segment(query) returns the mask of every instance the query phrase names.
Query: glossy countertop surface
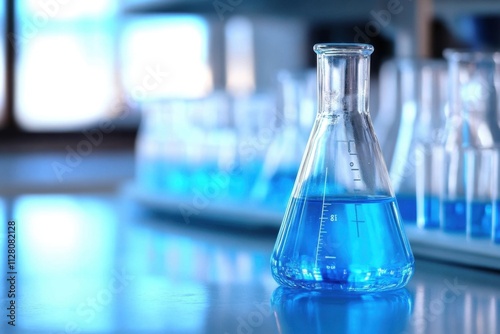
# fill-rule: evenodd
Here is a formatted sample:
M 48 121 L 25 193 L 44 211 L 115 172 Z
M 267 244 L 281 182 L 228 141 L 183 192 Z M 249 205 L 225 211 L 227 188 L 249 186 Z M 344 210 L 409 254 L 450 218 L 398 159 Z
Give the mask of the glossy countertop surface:
M 124 194 L 43 194 L 3 197 L 0 202 L 0 216 L 3 226 L 0 235 L 0 262 L 4 279 L 0 281 L 2 310 L 0 333 L 197 333 L 399 333 L 500 333 L 500 273 L 417 259 L 415 274 L 405 289 L 389 293 L 344 297 L 289 290 L 279 287 L 272 279 L 269 268 L 269 257 L 277 234 L 277 230 L 251 230 L 247 228 L 224 228 L 211 221 L 198 220 L 187 225 L 181 217 L 150 213 Z M 7 260 L 7 223 L 10 219 L 16 222 L 16 277 L 15 281 L 16 327 L 8 325 L 9 288 Z

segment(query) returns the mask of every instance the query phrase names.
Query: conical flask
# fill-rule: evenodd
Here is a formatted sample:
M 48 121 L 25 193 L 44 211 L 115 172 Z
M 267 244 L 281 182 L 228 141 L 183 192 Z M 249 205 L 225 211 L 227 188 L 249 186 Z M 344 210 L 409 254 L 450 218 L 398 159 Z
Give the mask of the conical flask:
M 272 275 L 278 283 L 287 286 L 318 290 L 332 290 L 342 292 L 367 292 L 389 290 L 405 286 L 414 271 L 414 258 L 401 223 L 400 214 L 390 182 L 387 169 L 373 128 L 368 109 L 370 56 L 373 51 L 372 45 L 356 44 L 316 44 L 313 49 L 317 53 L 318 87 L 318 112 L 284 217 L 271 259 Z

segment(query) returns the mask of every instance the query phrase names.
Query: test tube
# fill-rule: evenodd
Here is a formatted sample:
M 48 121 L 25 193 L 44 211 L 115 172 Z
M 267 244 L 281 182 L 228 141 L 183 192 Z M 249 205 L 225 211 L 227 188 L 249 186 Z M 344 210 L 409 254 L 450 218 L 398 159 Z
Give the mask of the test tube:
M 496 160 L 497 150 L 493 148 L 470 148 L 465 151 L 467 180 L 466 181 L 466 199 L 467 205 L 466 212 L 466 232 L 468 236 L 475 238 L 491 238 L 492 234 L 493 206 L 493 190 L 492 175 L 496 174 L 494 167 L 494 161 Z

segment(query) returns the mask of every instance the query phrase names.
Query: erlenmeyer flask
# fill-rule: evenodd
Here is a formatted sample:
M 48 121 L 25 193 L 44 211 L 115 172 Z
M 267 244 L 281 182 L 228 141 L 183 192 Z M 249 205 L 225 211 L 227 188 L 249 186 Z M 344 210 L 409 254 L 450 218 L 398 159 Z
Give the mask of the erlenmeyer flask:
M 284 217 L 271 259 L 272 275 L 278 283 L 288 286 L 349 292 L 363 292 L 389 290 L 405 286 L 413 272 L 414 259 L 400 220 L 400 215 L 377 139 L 374 133 L 368 109 L 370 56 L 373 51 L 372 45 L 358 44 L 318 44 L 314 47 L 318 61 L 318 112 Z

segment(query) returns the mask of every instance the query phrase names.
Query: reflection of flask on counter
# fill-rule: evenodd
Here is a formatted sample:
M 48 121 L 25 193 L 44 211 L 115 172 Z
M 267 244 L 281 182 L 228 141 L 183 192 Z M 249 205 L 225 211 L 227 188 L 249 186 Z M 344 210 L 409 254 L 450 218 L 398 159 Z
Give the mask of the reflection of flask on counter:
M 321 289 L 348 292 L 378 291 L 395 289 L 404 286 L 413 274 L 414 259 L 400 219 L 400 215 L 389 177 L 371 121 L 368 109 L 370 56 L 373 50 L 373 46 L 362 44 L 318 44 L 314 47 L 318 60 L 318 108 L 317 115 L 284 217 L 271 259 L 272 274 L 276 281 L 282 285 L 317 290 Z
M 275 315 L 280 334 L 307 334 L 311 333 L 320 334 L 342 333 L 359 334 L 371 333 L 398 334 L 403 334 L 412 310 L 412 297 L 406 289 L 400 289 L 392 292 L 361 294 L 353 296 L 324 294 L 316 291 L 308 291 L 279 287 L 273 293 L 271 302 Z

